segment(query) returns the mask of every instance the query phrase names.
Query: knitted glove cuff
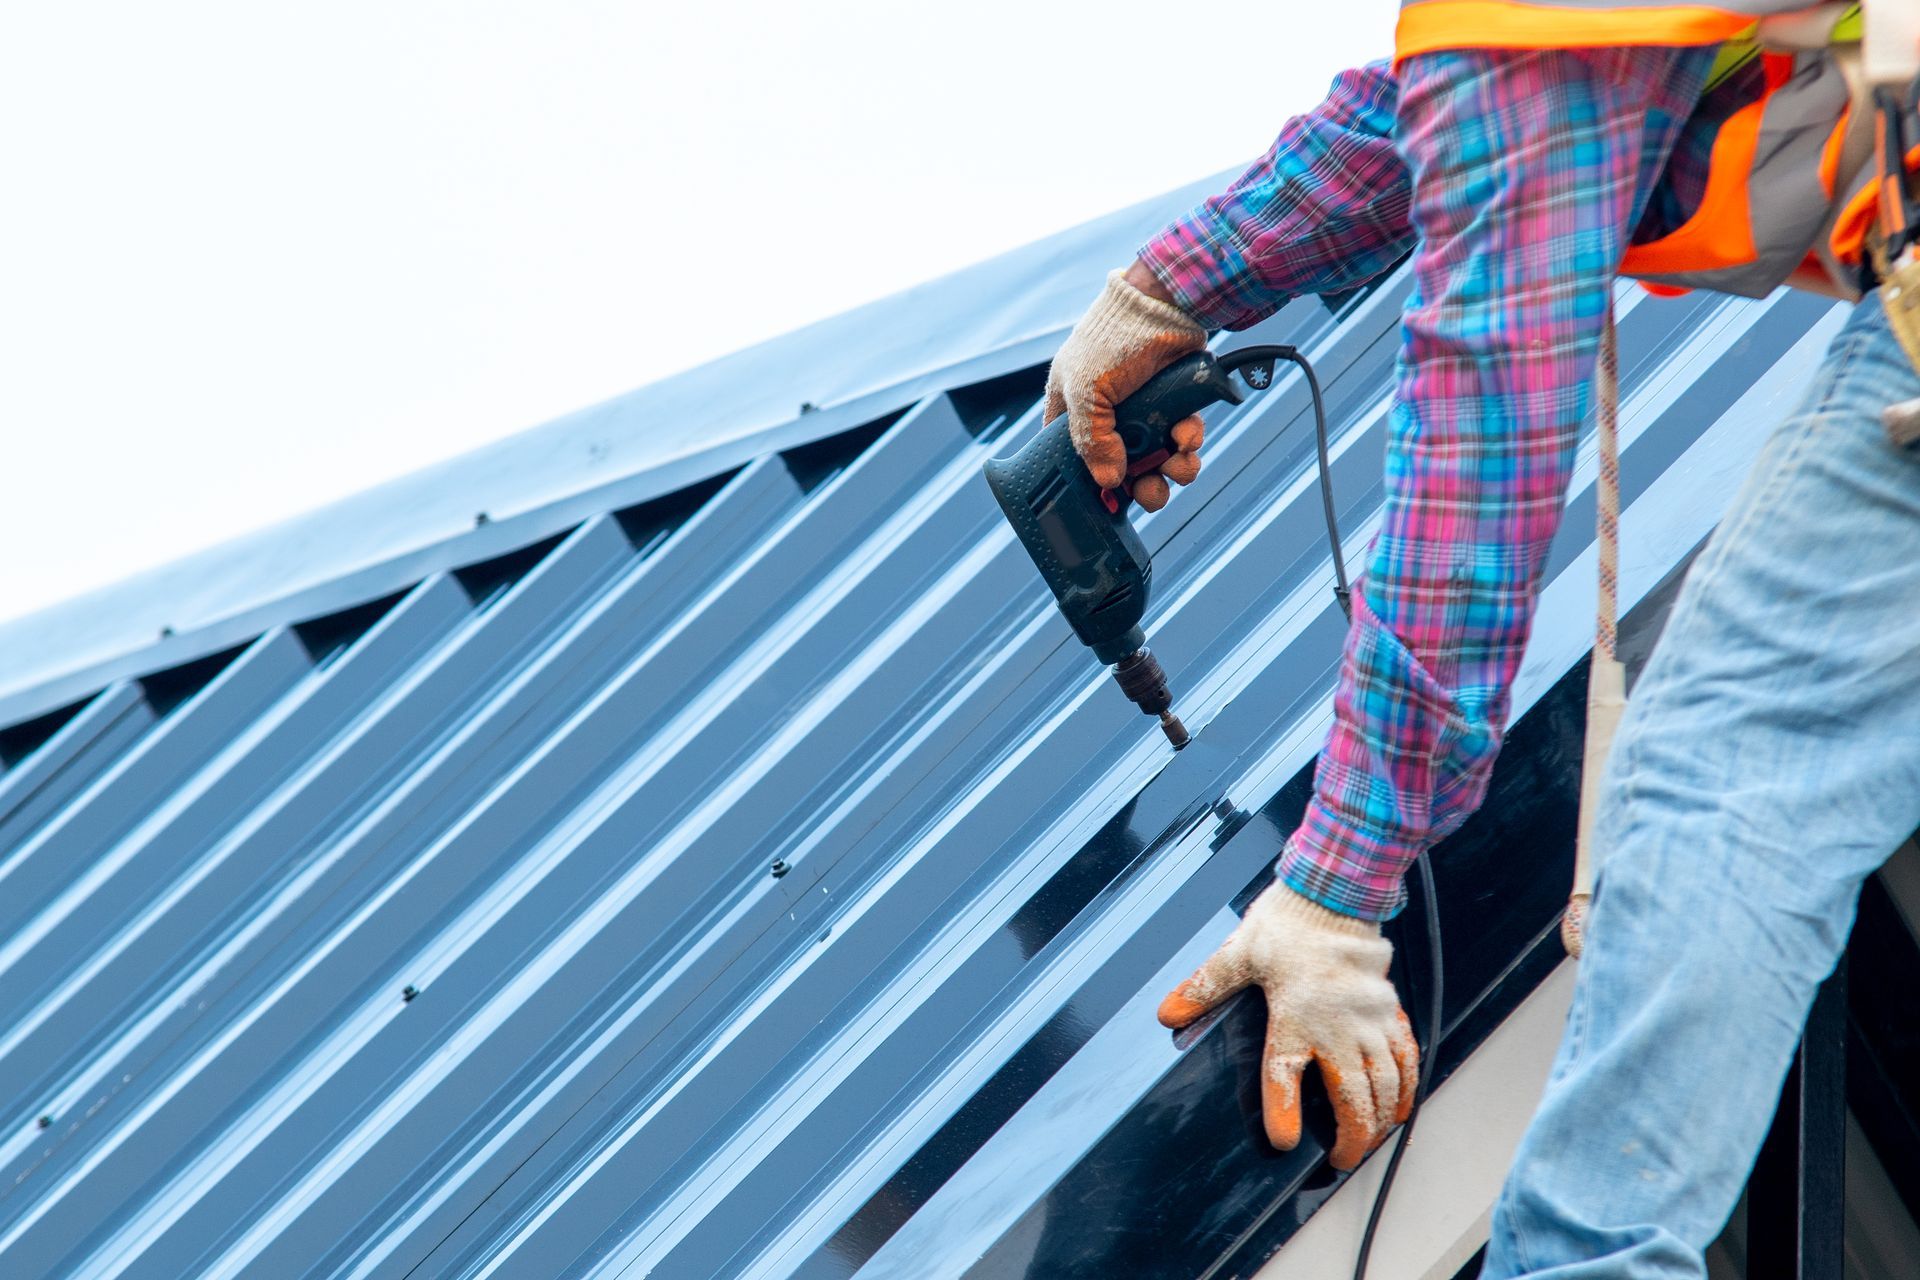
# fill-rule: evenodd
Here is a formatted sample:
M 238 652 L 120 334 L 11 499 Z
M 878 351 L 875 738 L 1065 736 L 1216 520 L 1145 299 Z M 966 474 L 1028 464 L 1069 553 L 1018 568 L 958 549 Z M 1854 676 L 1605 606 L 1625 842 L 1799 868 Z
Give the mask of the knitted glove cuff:
M 1262 895 L 1272 897 L 1271 909 L 1278 914 L 1292 917 L 1313 928 L 1355 937 L 1378 938 L 1382 932 L 1378 922 L 1336 912 L 1296 892 L 1277 879 Z
M 1122 269 L 1110 271 L 1103 289 L 1078 326 L 1081 340 L 1089 350 L 1137 350 L 1169 333 L 1189 339 L 1195 347 L 1205 346 L 1206 330 L 1184 310 L 1172 304 L 1149 296 L 1128 282 Z

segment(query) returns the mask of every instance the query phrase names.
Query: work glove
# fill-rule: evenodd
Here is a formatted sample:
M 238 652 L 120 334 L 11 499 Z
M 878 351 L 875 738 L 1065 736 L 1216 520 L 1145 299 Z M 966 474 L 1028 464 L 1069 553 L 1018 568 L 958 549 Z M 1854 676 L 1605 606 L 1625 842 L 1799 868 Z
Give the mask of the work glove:
M 1268 1139 L 1280 1150 L 1295 1148 L 1302 1130 L 1301 1076 L 1309 1061 L 1317 1062 L 1338 1121 L 1331 1161 L 1336 1168 L 1352 1169 L 1410 1114 L 1418 1075 L 1418 1047 L 1387 975 L 1392 950 L 1375 923 L 1335 913 L 1275 882 L 1256 898 L 1233 933 L 1201 967 L 1162 1001 L 1157 1016 L 1164 1026 L 1179 1030 L 1249 986 L 1259 986 L 1267 996 L 1268 1026 L 1261 1075 L 1263 1116 Z
M 1073 444 L 1102 489 L 1120 489 L 1127 477 L 1126 450 L 1115 428 L 1114 408 L 1164 367 L 1206 345 L 1206 331 L 1178 306 L 1149 296 L 1127 282 L 1123 271 L 1112 271 L 1101 294 L 1077 324 L 1051 363 L 1046 389 L 1044 416 L 1047 422 L 1066 411 Z M 1185 485 L 1198 476 L 1203 427 L 1197 414 L 1177 423 L 1170 435 L 1178 451 L 1134 479 L 1131 496 L 1150 512 L 1162 508 L 1170 496 L 1169 482 Z

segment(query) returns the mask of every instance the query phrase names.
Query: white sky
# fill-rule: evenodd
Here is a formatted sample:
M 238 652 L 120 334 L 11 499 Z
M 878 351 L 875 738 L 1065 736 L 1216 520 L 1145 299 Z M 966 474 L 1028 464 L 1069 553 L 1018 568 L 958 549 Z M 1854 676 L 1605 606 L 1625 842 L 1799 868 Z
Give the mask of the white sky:
M 1214 2 L 812 0 L 800 3 L 385 0 L 296 5 L 259 0 L 17 0 L 0 9 L 0 174 L 0 618 L 16 616 L 1244 161 L 1263 150 L 1285 116 L 1318 100 L 1332 71 L 1388 51 L 1395 0 Z

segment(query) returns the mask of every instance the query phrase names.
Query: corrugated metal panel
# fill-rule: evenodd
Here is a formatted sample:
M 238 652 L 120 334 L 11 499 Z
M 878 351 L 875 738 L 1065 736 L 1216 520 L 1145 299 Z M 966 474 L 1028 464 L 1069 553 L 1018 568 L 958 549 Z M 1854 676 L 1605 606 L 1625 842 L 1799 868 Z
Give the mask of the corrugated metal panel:
M 1204 179 L 1011 252 L 821 321 L 262 530 L 28 616 L 0 621 L 0 724 L 49 712 L 117 678 L 218 653 L 290 618 L 310 617 L 404 588 L 432 573 L 523 547 L 606 511 L 646 502 L 731 471 L 759 457 L 809 444 L 887 416 L 941 391 L 972 387 L 1048 359 L 1109 269 L 1173 216 L 1225 183 L 1225 174 Z
M 1201 479 L 1140 528 L 1156 559 L 1157 602 L 1148 624 L 1197 743 L 1176 758 L 1073 641 L 995 513 L 978 466 L 1035 426 L 1032 377 L 927 397 L 853 455 L 766 456 L 679 505 L 601 514 L 519 558 L 429 576 L 396 599 L 325 621 L 287 617 L 234 654 L 105 689 L 63 722 L 22 728 L 0 802 L 0 1272 L 10 1277 L 1105 1274 L 1163 1225 L 1150 1207 L 1206 1191 L 1220 1209 L 1176 1242 L 1195 1273 L 1246 1248 L 1270 1250 L 1317 1154 L 1263 1155 L 1232 1114 L 1234 1032 L 1223 1024 L 1183 1054 L 1150 1021 L 1152 999 L 1226 929 L 1229 906 L 1270 860 L 1320 734 L 1340 640 L 1297 381 L 1217 420 Z M 1835 322 L 1825 305 L 1788 297 L 1633 304 L 1622 322 L 1629 391 L 1626 602 L 1646 596 L 1703 538 L 1758 439 L 1802 386 Z M 1302 303 L 1238 342 L 1287 338 L 1311 349 L 1331 398 L 1337 494 L 1355 558 L 1372 527 L 1401 281 L 1335 321 Z M 1589 467 L 1582 468 L 1517 703 L 1541 727 L 1514 752 L 1530 791 L 1557 803 L 1566 769 L 1555 699 L 1585 650 L 1591 576 Z M 1183 1068 L 1224 1089 L 1211 1124 L 1174 1131 Z M 1525 949 L 1502 933 L 1459 958 L 1488 987 Z M 1551 910 L 1553 858 L 1529 863 Z M 1061 1251 L 1065 1232 L 1104 1243 Z

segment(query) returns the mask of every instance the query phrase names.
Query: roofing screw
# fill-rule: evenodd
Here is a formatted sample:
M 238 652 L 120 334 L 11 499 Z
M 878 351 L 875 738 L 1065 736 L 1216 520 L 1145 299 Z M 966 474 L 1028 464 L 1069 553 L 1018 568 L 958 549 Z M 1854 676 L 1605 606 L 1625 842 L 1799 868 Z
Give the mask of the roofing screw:
M 490 523 L 490 515 L 484 511 L 480 511 L 475 514 L 474 519 L 474 526 L 479 527 L 484 526 Z
M 799 414 L 803 415 L 818 412 L 818 407 L 812 401 L 803 401 L 799 408 Z
M 789 865 L 783 860 L 776 859 L 770 866 L 770 872 L 775 879 L 780 878 L 787 874 L 790 869 Z
M 169 625 L 164 625 L 159 628 L 159 636 L 162 640 L 174 636 L 174 629 Z
M 420 994 L 419 990 L 414 984 L 408 984 L 403 988 L 402 995 L 403 1003 L 410 1002 Z
M 42 1130 L 50 1128 L 53 1122 L 52 1116 L 45 1114 L 38 1116 L 37 1123 L 37 1127 Z

